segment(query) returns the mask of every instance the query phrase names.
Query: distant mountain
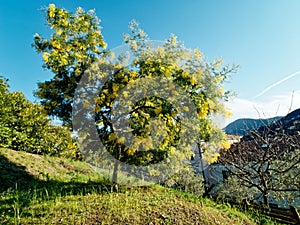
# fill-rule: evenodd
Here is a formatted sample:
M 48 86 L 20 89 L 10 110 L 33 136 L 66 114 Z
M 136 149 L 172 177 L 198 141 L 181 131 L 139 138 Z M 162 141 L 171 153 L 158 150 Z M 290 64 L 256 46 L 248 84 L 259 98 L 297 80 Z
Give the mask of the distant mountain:
M 249 140 L 253 139 L 253 135 L 251 135 L 255 132 L 257 134 L 265 136 L 275 136 L 279 134 L 295 135 L 300 133 L 300 109 L 296 109 L 298 110 L 293 111 L 286 116 L 278 120 L 274 121 L 268 125 L 264 125 L 250 132 L 243 137 L 242 140 Z
M 283 117 L 278 116 L 276 117 L 265 119 L 255 119 L 245 118 L 236 120 L 233 122 L 227 125 L 224 130 L 226 134 L 238 135 L 242 136 L 248 133 L 253 130 L 255 130 L 263 126 L 268 126 L 274 122 L 275 121 L 277 121 L 283 118 Z

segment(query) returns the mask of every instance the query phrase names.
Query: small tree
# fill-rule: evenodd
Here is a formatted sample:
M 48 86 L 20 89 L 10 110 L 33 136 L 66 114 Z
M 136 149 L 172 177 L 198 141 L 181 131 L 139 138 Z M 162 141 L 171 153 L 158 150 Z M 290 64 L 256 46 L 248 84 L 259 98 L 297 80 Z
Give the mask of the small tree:
M 273 135 L 261 134 L 257 132 L 252 132 L 250 141 L 242 141 L 239 143 L 233 144 L 229 150 L 222 152 L 219 158 L 219 163 L 225 166 L 232 176 L 231 179 L 236 179 L 233 181 L 247 190 L 244 194 L 249 200 L 261 200 L 262 198 L 264 204 L 268 204 L 271 200 L 275 200 L 279 201 L 283 199 L 288 202 L 292 202 L 297 196 L 299 199 L 300 181 L 300 147 L 299 143 L 300 137 L 299 135 L 291 135 L 279 134 Z

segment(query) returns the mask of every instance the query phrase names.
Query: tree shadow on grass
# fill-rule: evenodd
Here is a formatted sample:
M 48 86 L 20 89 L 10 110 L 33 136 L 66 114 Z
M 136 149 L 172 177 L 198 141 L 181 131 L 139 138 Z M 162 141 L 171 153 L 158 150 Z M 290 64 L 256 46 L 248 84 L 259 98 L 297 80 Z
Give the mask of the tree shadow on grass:
M 18 188 L 18 186 L 21 187 L 25 187 L 30 183 L 34 182 L 35 178 L 31 175 L 27 173 L 24 166 L 18 165 L 8 160 L 7 158 L 0 154 L 0 193 L 4 192 L 10 189 Z
M 75 181 L 68 182 L 64 182 L 53 180 L 41 180 L 27 172 L 25 167 L 14 163 L 8 160 L 7 158 L 0 154 L 0 224 L 5 224 L 5 219 L 7 222 L 7 218 L 12 218 L 16 216 L 16 206 L 21 213 L 24 208 L 30 206 L 34 201 L 38 202 L 57 199 L 55 198 L 71 195 L 79 195 L 84 196 L 91 193 L 107 193 L 116 191 L 113 184 L 109 180 L 104 178 L 98 181 L 79 182 Z M 118 191 L 121 192 L 125 189 L 121 187 Z

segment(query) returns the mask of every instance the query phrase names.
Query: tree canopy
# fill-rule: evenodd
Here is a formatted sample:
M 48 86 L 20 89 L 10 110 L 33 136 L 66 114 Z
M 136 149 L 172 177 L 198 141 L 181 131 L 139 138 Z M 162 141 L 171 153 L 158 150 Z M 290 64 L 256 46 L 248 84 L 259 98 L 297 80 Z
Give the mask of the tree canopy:
M 122 54 L 118 55 L 117 60 L 104 59 L 94 64 L 86 71 L 85 75 L 90 82 L 85 82 L 79 86 L 78 96 L 94 96 L 94 98 L 83 98 L 78 101 L 77 110 L 84 108 L 90 109 L 90 113 L 95 113 L 95 121 L 100 138 L 107 151 L 116 159 L 128 165 L 145 166 L 158 163 L 164 160 L 164 166 L 172 172 L 187 165 L 185 160 L 190 159 L 193 154 L 192 143 L 199 142 L 206 142 L 204 155 L 207 161 L 214 162 L 218 155 L 215 148 L 219 147 L 228 148 L 223 132 L 216 128 L 212 118 L 212 115 L 228 113 L 222 102 L 228 97 L 223 88 L 223 82 L 234 69 L 230 67 L 220 68 L 221 61 L 206 62 L 202 53 L 196 49 L 188 52 L 180 41 L 173 35 L 158 47 L 154 47 L 144 31 L 133 21 L 130 26 L 131 34 L 125 35 L 124 41 L 127 45 Z M 96 86 L 100 89 L 93 89 L 87 94 L 87 87 Z M 78 123 L 82 123 L 84 117 L 79 117 Z M 128 120 L 127 124 L 124 120 Z
M 217 159 L 216 147 L 226 146 L 225 138 L 221 130 L 217 129 L 213 122 L 213 116 L 227 113 L 223 103 L 230 94 L 224 90 L 223 83 L 235 67 L 222 66 L 222 60 L 207 61 L 199 50 L 187 50 L 174 34 L 159 46 L 153 46 L 146 33 L 133 21 L 130 25 L 130 34 L 125 35 L 124 43 L 128 50 L 114 58 L 114 50 L 103 52 L 106 45 L 103 40 L 97 18 L 92 11 L 85 12 L 80 8 L 73 14 L 63 9 L 58 8 L 51 4 L 47 10 L 47 23 L 54 31 L 49 41 L 36 34 L 34 46 L 38 52 L 42 53 L 45 68 L 50 69 L 54 74 L 53 79 L 39 84 L 38 96 L 42 99 L 42 103 L 50 115 L 58 116 L 66 125 L 75 124 L 78 134 L 83 136 L 88 141 L 84 144 L 87 152 L 93 152 L 93 144 L 99 136 L 104 147 L 116 160 L 130 165 L 145 166 L 167 160 L 169 169 L 183 163 L 193 155 L 191 143 L 196 142 L 210 142 L 206 147 L 205 156 L 208 161 L 212 162 Z M 91 135 L 84 127 L 97 129 L 97 135 Z M 72 105 L 74 114 L 79 115 L 77 121 L 71 121 Z M 76 102 L 74 102 L 75 88 L 77 92 Z M 88 80 L 84 85 L 79 85 L 83 80 Z M 85 98 L 90 94 L 95 98 Z M 94 151 L 99 151 L 99 146 L 95 147 Z M 103 84 L 99 90 L 99 84 Z

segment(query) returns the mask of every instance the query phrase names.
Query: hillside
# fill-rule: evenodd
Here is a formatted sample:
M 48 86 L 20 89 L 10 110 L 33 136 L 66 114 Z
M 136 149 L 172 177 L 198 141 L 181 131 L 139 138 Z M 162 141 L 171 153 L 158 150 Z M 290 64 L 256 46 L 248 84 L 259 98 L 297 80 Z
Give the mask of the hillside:
M 296 134 L 299 130 L 300 132 L 300 109 L 298 109 L 291 112 L 290 113 L 283 117 L 279 116 L 271 118 L 265 119 L 257 119 L 245 118 L 236 120 L 229 124 L 224 128 L 225 133 L 227 134 L 238 135 L 242 136 L 247 134 L 255 130 L 260 133 L 266 132 L 267 131 L 272 133 L 277 132 L 282 132 L 288 134 Z
M 283 118 L 278 116 L 279 117 L 275 117 L 266 119 L 257 119 L 245 118 L 236 120 L 229 124 L 224 128 L 226 134 L 238 135 L 242 136 L 248 133 L 249 131 L 257 129 L 262 126 L 267 126 L 271 124 L 273 122 Z
M 257 128 L 246 134 L 242 139 L 242 141 L 252 140 L 253 139 L 253 135 L 255 132 L 256 136 L 258 134 L 265 136 L 274 137 L 281 134 L 288 135 L 295 135 L 300 134 L 300 109 L 298 109 L 291 112 L 284 117 L 283 117 L 278 120 L 274 121 L 268 125 L 264 125 Z
M 118 191 L 114 190 L 108 179 L 108 174 L 98 173 L 88 164 L 49 156 L 41 156 L 5 149 L 0 149 L 0 179 L 1 183 L 0 198 L 0 224 L 255 224 L 246 215 L 227 205 L 218 204 L 206 199 L 202 199 L 190 194 L 156 185 L 140 186 L 119 186 Z
M 291 112 L 284 117 L 273 123 L 272 123 L 268 126 L 263 126 L 258 129 L 259 132 L 262 132 L 267 129 L 274 132 L 282 132 L 286 134 L 290 134 L 292 135 L 297 134 L 300 130 L 300 109 L 298 109 Z

